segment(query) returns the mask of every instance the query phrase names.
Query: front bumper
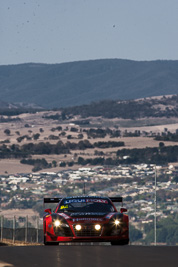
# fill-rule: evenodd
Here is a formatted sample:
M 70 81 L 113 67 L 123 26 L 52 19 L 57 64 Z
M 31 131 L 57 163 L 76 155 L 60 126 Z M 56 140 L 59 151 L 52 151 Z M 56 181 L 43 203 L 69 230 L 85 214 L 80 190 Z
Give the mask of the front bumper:
M 59 230 L 58 235 L 56 231 L 48 231 L 45 233 L 45 237 L 47 242 L 108 242 L 125 240 L 129 240 L 129 234 L 128 227 L 124 227 L 117 230 L 119 231 L 108 229 L 108 225 L 102 225 L 102 228 L 100 232 L 97 232 L 97 230 L 95 234 L 91 228 L 90 231 L 89 231 L 85 229 L 85 232 L 76 233 L 76 231 L 73 224 L 69 226 L 68 231 L 63 231 L 63 232 L 68 233 L 67 236 L 63 234 L 64 235 L 60 235 L 60 232 L 62 233 L 62 231 L 60 231 Z
M 118 236 L 110 237 L 106 236 L 98 237 L 58 237 L 52 236 L 54 237 L 46 235 L 46 241 L 49 242 L 110 242 L 114 241 L 129 240 L 128 236 L 123 237 L 125 236 L 120 237 Z

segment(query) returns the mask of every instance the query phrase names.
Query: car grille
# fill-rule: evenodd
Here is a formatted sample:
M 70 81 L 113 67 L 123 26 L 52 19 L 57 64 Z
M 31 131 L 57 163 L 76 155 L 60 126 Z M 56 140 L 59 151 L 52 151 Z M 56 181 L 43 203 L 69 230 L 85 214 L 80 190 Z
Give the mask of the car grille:
M 75 228 L 75 225 L 73 225 L 74 231 L 76 236 L 85 237 L 89 237 L 100 236 L 101 234 L 102 228 L 102 226 L 100 230 L 96 230 L 95 227 L 95 225 L 93 224 L 85 224 L 83 225 L 82 223 L 81 227 L 82 225 L 82 229 L 79 231 L 78 232 Z
M 71 227 L 60 227 L 58 228 L 54 227 L 54 231 L 56 236 L 61 236 L 68 237 L 73 236 L 72 232 L 70 228 Z

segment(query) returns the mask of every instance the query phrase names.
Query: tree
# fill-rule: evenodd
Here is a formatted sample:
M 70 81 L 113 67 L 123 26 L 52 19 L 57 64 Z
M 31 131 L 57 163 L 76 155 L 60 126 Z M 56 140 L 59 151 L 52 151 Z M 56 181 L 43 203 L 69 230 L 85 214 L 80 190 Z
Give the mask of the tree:
M 62 162 L 58 165 L 61 167 L 66 167 L 66 162 Z
M 167 218 L 159 220 L 159 221 L 157 224 L 157 242 L 165 243 L 168 245 L 176 245 L 176 244 L 178 241 L 178 216 L 176 215 L 172 215 L 168 217 Z M 154 233 L 153 222 L 144 227 L 144 228 L 146 235 L 145 242 L 148 244 L 152 242 L 154 242 Z
M 159 148 L 165 147 L 164 146 L 164 142 L 160 142 L 159 144 Z
M 133 242 L 137 241 L 141 239 L 142 239 L 143 235 L 141 231 L 137 229 L 132 225 L 131 224 L 129 229 L 130 231 L 130 235 L 129 233 L 130 237 L 130 241 Z
M 66 132 L 64 131 L 60 133 L 60 136 L 65 136 L 66 134 Z
M 78 134 L 78 139 L 83 139 L 83 134 L 79 133 L 81 134 Z
M 78 132 L 78 128 L 74 127 L 71 127 L 70 131 L 74 132 Z
M 57 165 L 57 163 L 54 159 L 52 162 L 53 167 L 56 167 Z
M 37 133 L 33 135 L 34 140 L 35 140 L 39 139 L 40 135 L 41 134 Z
M 178 183 L 178 176 L 175 176 L 172 181 Z
M 50 140 L 59 140 L 59 136 L 51 135 L 47 138 Z
M 20 135 L 20 132 L 18 131 L 14 132 L 18 135 Z
M 78 164 L 81 165 L 85 165 L 85 159 L 81 157 L 78 157 Z
M 24 127 L 29 128 L 31 126 L 29 124 L 25 124 Z
M 66 120 L 67 118 L 66 119 L 66 115 L 63 111 L 61 114 L 61 118 L 62 120 Z
M 67 163 L 69 167 L 73 166 L 74 164 L 74 162 L 72 161 Z
M 5 129 L 4 132 L 6 135 L 10 135 L 11 131 L 9 129 Z
M 125 201 L 132 201 L 132 197 L 131 196 L 127 196 L 125 199 Z

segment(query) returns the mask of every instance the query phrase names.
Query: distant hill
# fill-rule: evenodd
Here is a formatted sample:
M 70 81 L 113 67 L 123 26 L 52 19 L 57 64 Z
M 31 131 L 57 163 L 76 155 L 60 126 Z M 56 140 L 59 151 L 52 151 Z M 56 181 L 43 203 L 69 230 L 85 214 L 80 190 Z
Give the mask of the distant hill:
M 47 108 L 58 107 L 56 108 L 87 104 L 93 101 L 98 101 L 108 99 L 113 100 L 118 99 L 127 100 L 153 96 L 174 94 L 178 93 L 178 61 L 142 61 L 140 62 L 128 60 L 114 59 L 104 59 L 102 60 L 95 60 L 56 64 L 36 64 L 32 63 L 15 65 L 0 66 L 0 100 L 6 102 L 17 102 L 30 103 Z
M 173 96 L 152 97 L 140 99 L 132 100 L 119 100 L 121 101 L 113 100 L 105 100 L 98 102 L 94 102 L 90 104 L 71 107 L 63 108 L 60 109 L 61 113 L 57 113 L 46 117 L 48 119 L 52 119 L 57 120 L 74 118 L 77 114 L 82 118 L 88 119 L 83 121 L 85 124 L 89 118 L 92 117 L 115 118 L 131 119 L 150 118 L 148 117 L 154 118 L 158 118 L 165 117 L 169 118 L 173 117 L 174 118 L 178 118 L 178 95 L 171 95 Z

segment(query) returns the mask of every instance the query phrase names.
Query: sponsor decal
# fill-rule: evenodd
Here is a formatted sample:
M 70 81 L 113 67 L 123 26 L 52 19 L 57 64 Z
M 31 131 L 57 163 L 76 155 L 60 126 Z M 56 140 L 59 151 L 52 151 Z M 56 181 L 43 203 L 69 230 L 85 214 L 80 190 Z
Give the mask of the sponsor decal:
M 107 214 L 105 218 L 109 219 L 116 213 L 110 213 L 108 214 Z
M 87 201 L 84 199 L 68 199 L 70 200 L 66 200 L 65 199 L 64 204 L 75 203 L 84 203 Z
M 89 202 L 101 203 L 108 204 L 108 201 L 107 200 L 99 199 L 86 199 L 87 204 Z
M 71 196 L 73 197 L 68 197 L 64 199 L 76 199 L 81 198 L 79 199 L 84 198 L 92 198 L 95 199 L 93 198 L 97 199 L 95 198 L 99 199 L 103 199 L 103 197 L 101 196 L 84 196 L 86 197 L 82 196 Z
M 59 208 L 62 209 L 67 209 L 68 207 L 68 205 L 63 205 Z
M 91 198 L 93 199 L 89 198 L 85 198 L 87 199 L 82 198 L 80 199 L 72 199 L 64 200 L 64 204 L 75 203 L 87 203 L 91 202 L 100 203 L 108 204 L 108 201 L 103 199 L 95 199 Z
M 64 213 L 60 213 L 58 214 L 67 220 L 68 219 L 70 219 L 70 215 L 69 217 L 68 215 Z
M 106 213 L 98 212 L 83 212 L 79 213 L 81 212 L 77 212 L 75 213 L 71 213 L 70 215 L 71 217 L 75 217 L 82 216 L 80 217 L 87 216 L 102 216 L 106 215 Z
M 77 218 L 72 220 L 74 221 L 72 222 L 85 221 L 103 221 L 103 219 L 101 218 Z

